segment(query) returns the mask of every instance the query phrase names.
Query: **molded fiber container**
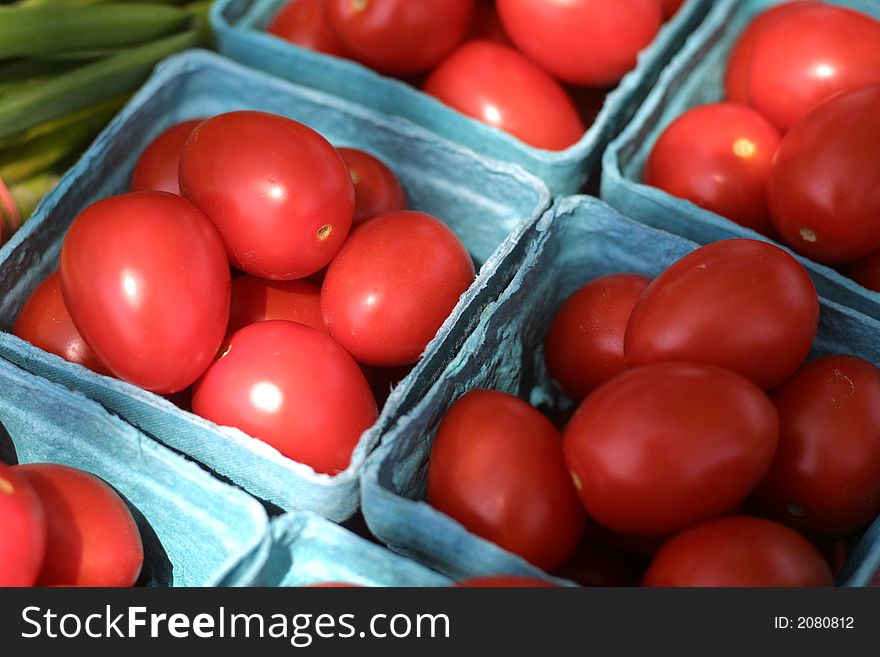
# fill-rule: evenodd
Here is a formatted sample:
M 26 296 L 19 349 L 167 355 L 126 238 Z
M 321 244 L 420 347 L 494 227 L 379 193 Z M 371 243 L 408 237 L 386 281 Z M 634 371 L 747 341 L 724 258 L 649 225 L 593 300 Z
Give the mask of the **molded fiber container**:
M 81 395 L 21 369 L 0 358 L 0 460 L 8 464 L 43 462 L 63 464 L 94 474 L 113 487 L 132 509 L 144 544 L 145 560 L 139 583 L 150 586 L 215 586 L 222 580 L 226 586 L 252 585 L 256 573 L 262 568 L 269 551 L 268 517 L 260 503 L 243 492 L 219 481 L 193 463 L 162 446 Z
M 271 522 L 270 529 L 272 537 L 271 550 L 261 570 L 254 578 L 253 586 L 289 587 L 306 586 L 324 583 L 344 583 L 370 587 L 426 587 L 447 586 L 452 583 L 448 578 L 365 539 L 315 514 L 308 512 L 294 512 L 276 517 Z
M 312 510 L 339 522 L 351 516 L 358 506 L 358 475 L 362 462 L 396 414 L 419 399 L 472 330 L 483 307 L 496 298 L 512 276 L 526 249 L 526 236 L 551 201 L 545 185 L 516 166 L 488 160 L 405 121 L 381 115 L 338 98 L 303 88 L 203 51 L 191 51 L 167 60 L 98 138 L 49 195 L 29 221 L 0 252 L 0 329 L 8 332 L 22 304 L 36 285 L 55 269 L 62 239 L 78 212 L 95 200 L 125 191 L 135 163 L 148 142 L 168 126 L 185 119 L 245 108 L 284 114 L 312 126 L 337 145 L 351 145 L 372 151 L 388 163 L 400 178 L 412 207 L 440 217 L 459 235 L 480 269 L 476 280 L 427 349 L 418 366 L 391 394 L 377 423 L 362 436 L 348 469 L 335 476 L 315 473 L 310 467 L 290 460 L 271 447 L 234 429 L 223 428 L 180 409 L 161 397 L 115 379 L 101 376 L 45 352 L 7 333 L 0 333 L 0 355 L 24 368 L 86 394 L 137 427 L 196 460 L 256 496 L 286 510 Z
M 562 302 L 582 284 L 606 274 L 631 271 L 653 276 L 698 246 L 690 241 L 628 220 L 600 201 L 589 197 L 571 197 L 561 200 L 539 223 L 540 238 L 535 241 L 510 286 L 486 314 L 460 353 L 420 403 L 402 416 L 367 462 L 362 477 L 363 514 L 371 531 L 391 548 L 455 578 L 506 572 L 537 576 L 546 575 L 517 556 L 467 531 L 461 524 L 424 503 L 427 467 L 431 446 L 437 428 L 451 404 L 471 389 L 498 389 L 518 396 L 546 411 L 564 411 L 572 407 L 551 382 L 543 358 L 543 339 L 551 319 Z M 823 298 L 818 336 L 813 354 L 852 353 L 880 364 L 880 322 Z M 871 526 L 851 555 L 839 579 L 846 585 L 864 585 L 880 564 L 880 519 Z
M 602 150 L 624 125 L 654 84 L 661 70 L 703 18 L 712 4 L 711 0 L 688 0 L 676 16 L 664 25 L 653 43 L 642 52 L 637 65 L 608 96 L 595 122 L 576 144 L 560 152 L 535 148 L 508 134 L 459 113 L 402 81 L 382 75 L 356 62 L 310 51 L 265 32 L 266 26 L 287 0 L 221 0 L 212 7 L 211 20 L 218 47 L 222 53 L 236 60 L 307 86 L 341 96 L 386 113 L 403 116 L 443 136 L 496 159 L 517 163 L 546 182 L 554 195 L 576 192 L 581 188 L 590 172 L 598 165 Z
M 719 0 L 705 20 L 663 72 L 658 82 L 632 120 L 603 154 L 601 195 L 604 200 L 633 219 L 686 237 L 701 244 L 733 237 L 747 237 L 769 241 L 763 236 L 728 219 L 658 189 L 642 184 L 644 165 L 657 139 L 669 123 L 691 107 L 724 100 L 723 82 L 728 57 L 740 34 L 756 15 L 770 6 L 781 4 L 781 0 Z M 874 317 L 880 318 L 880 294 L 866 289 L 831 268 L 797 256 L 809 271 L 821 295 Z M 827 0 L 827 4 L 845 6 L 880 19 L 880 3 L 875 0 Z

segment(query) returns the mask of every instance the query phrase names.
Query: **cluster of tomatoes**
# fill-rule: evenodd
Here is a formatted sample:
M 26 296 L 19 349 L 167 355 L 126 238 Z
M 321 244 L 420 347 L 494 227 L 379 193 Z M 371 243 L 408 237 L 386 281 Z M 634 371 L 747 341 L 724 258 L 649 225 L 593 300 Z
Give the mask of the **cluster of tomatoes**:
M 817 262 L 837 267 L 865 287 L 880 291 L 880 126 L 880 22 L 851 9 L 808 0 L 779 4 L 757 16 L 738 39 L 728 61 L 725 80 L 726 102 L 695 107 L 674 120 L 659 137 L 645 165 L 644 182 L 686 199 L 784 243 Z
M 293 120 L 267 113 L 238 111 L 173 126 L 155 139 L 141 156 L 132 178 L 132 192 L 100 200 L 83 210 L 71 225 L 62 245 L 59 271 L 48 277 L 24 304 L 14 327 L 15 334 L 66 359 L 177 400 L 191 387 L 191 411 L 216 423 L 237 428 L 324 474 L 344 471 L 361 434 L 378 418 L 377 398 L 416 361 L 475 277 L 473 261 L 456 235 L 439 218 L 407 209 L 404 191 L 392 171 L 376 157 L 355 149 L 336 149 L 317 132 Z
M 545 337 L 544 355 L 549 373 L 564 394 L 580 404 L 562 431 L 530 404 L 503 392 L 475 389 L 454 402 L 441 423 L 432 446 L 427 477 L 427 501 L 472 531 L 548 571 L 595 583 L 631 583 L 641 576 L 644 584 L 660 586 L 831 585 L 833 571 L 815 543 L 842 548 L 843 538 L 863 529 L 880 514 L 880 369 L 864 359 L 848 355 L 828 355 L 806 362 L 816 334 L 821 305 L 805 268 L 783 250 L 763 241 L 739 239 L 717 242 L 693 251 L 653 279 L 628 272 L 601 277 L 576 290 L 555 313 Z M 610 546 L 652 557 L 643 572 L 626 568 L 626 561 L 609 554 Z M 596 574 L 597 559 L 608 572 Z
M 614 85 L 635 66 L 638 53 L 653 40 L 664 19 L 676 11 L 682 0 L 566 0 L 434 0 L 425 3 L 408 0 L 292 0 L 281 9 L 268 26 L 268 31 L 300 46 L 339 57 L 351 58 L 381 73 L 403 77 L 456 110 L 509 133 L 534 147 L 561 151 L 578 141 L 602 104 L 602 90 Z
M 138 580 L 143 564 L 143 547 L 138 528 L 126 504 L 109 485 L 89 473 L 63 465 L 40 463 L 8 467 L 0 462 L 0 586 L 59 586 L 130 587 Z

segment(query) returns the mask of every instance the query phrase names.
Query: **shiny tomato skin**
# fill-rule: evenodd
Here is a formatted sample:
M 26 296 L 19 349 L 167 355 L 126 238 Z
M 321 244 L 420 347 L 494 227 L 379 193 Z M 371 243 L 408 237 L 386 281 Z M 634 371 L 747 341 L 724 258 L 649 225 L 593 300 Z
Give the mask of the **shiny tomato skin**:
M 63 298 L 60 277 L 57 271 L 49 275 L 31 294 L 25 302 L 16 319 L 12 332 L 17 336 L 46 351 L 59 356 L 70 362 L 82 365 L 99 374 L 111 375 L 110 371 L 79 333 L 68 311 Z
M 269 320 L 288 320 L 309 326 L 323 333 L 328 334 L 322 318 L 320 300 L 320 287 L 308 280 L 278 281 L 270 281 L 245 274 L 237 277 L 232 282 L 230 317 L 227 333 L 233 333 L 246 326 L 257 322 Z
M 430 455 L 427 478 L 427 500 L 429 504 L 463 524 L 468 530 L 525 559 L 540 568 L 550 571 L 564 564 L 573 554 L 583 533 L 585 519 L 563 459 L 559 433 L 541 413 L 525 402 L 505 393 L 487 390 L 474 390 L 461 397 L 447 412 L 437 432 Z
M 474 10 L 474 0 L 432 0 L 428 2 L 413 2 L 409 0 L 323 0 L 329 22 L 356 60 L 383 73 L 397 75 L 420 73 L 432 68 L 460 43 L 469 30 Z
M 188 200 L 165 192 L 138 192 L 102 199 L 81 212 L 69 229 L 61 249 L 60 272 L 64 300 L 78 330 L 98 356 L 117 377 L 159 394 L 174 393 L 191 385 L 211 363 L 224 336 L 228 318 L 230 298 L 230 270 L 220 237 L 210 221 Z
M 421 212 L 401 211 L 378 215 L 357 228 L 329 267 L 322 288 L 321 298 L 323 317 L 331 335 L 361 363 L 384 368 L 415 363 L 474 279 L 473 263 L 466 249 L 452 230 L 438 219 Z
M 833 580 L 830 568 L 818 549 L 798 533 L 780 524 L 764 519 L 745 516 L 731 516 L 710 521 L 684 531 L 666 543 L 653 560 L 645 574 L 644 585 L 654 587 L 809 587 L 832 586 Z
M 778 130 L 758 112 L 745 106 L 731 103 L 714 103 L 690 109 L 673 121 L 662 133 L 651 151 L 645 167 L 644 182 L 728 218 L 737 223 L 767 235 L 774 233 L 767 204 L 767 187 L 773 160 L 782 138 Z
M 362 150 L 351 148 L 337 148 L 339 153 L 345 162 L 353 183 L 355 194 L 355 211 L 352 226 L 356 226 L 378 214 L 386 212 L 404 210 L 408 207 L 404 191 L 398 179 L 392 170 L 376 156 Z
M 782 19 L 769 23 L 756 39 L 752 53 L 748 79 L 749 103 L 771 121 L 784 133 L 816 106 L 840 92 L 847 91 L 867 84 L 880 83 L 880 21 L 848 8 L 821 3 L 786 13 Z
M 775 410 L 766 395 L 750 381 L 734 373 L 708 364 L 662 363 L 625 371 L 586 398 L 564 431 L 564 454 L 583 504 L 592 518 L 613 531 L 648 537 L 669 534 L 727 511 L 746 497 L 767 471 L 776 448 L 778 424 Z
M 796 251 L 818 262 L 834 265 L 861 258 L 880 248 L 880 160 L 877 156 L 877 146 L 880 142 L 880 83 L 840 94 L 817 107 L 793 127 L 784 137 L 771 173 L 768 189 L 768 201 L 774 225 L 787 244 Z
M 373 424 L 378 415 L 376 404 L 369 386 L 357 364 L 334 340 L 310 327 L 283 320 L 271 320 L 247 326 L 234 334 L 219 358 L 193 387 L 192 412 L 221 425 L 235 427 L 272 446 L 289 458 L 308 465 L 320 473 L 337 474 L 348 467 L 354 449 L 362 433 Z
M 180 179 L 182 193 L 199 207 L 216 225 L 225 243 L 232 265 L 253 275 L 274 280 L 288 280 L 305 277 L 321 269 L 335 256 L 349 232 L 354 211 L 354 189 L 345 163 L 330 143 L 309 127 L 285 117 L 254 111 L 239 111 L 218 115 L 205 121 L 193 131 L 181 154 Z
M 574 144 L 583 136 L 585 128 L 571 99 L 561 85 L 525 57 L 513 49 L 490 41 L 477 40 L 466 42 L 435 69 L 424 83 L 424 91 L 453 108 L 484 123 L 511 134 L 531 146 L 549 150 L 562 150 Z
M 41 463 L 15 466 L 14 470 L 31 485 L 39 497 L 45 512 L 48 533 L 46 557 L 39 578 L 39 586 L 130 587 L 138 580 L 144 560 L 142 540 L 133 516 L 123 500 L 109 485 L 89 473 L 63 465 Z
M 458 581 L 453 585 L 457 588 L 505 588 L 509 587 L 530 588 L 558 588 L 557 584 L 544 580 L 525 576 L 509 575 L 498 575 L 494 576 L 488 576 L 471 578 Z
M 284 5 L 273 18 L 266 31 L 298 46 L 319 52 L 340 57 L 345 57 L 349 55 L 347 48 L 328 22 L 324 6 L 324 0 L 294 0 Z
M 880 248 L 859 259 L 842 266 L 840 270 L 843 274 L 847 276 L 860 285 L 874 291 L 880 291 Z
M 650 277 L 637 274 L 623 273 L 604 276 L 585 284 L 568 297 L 554 315 L 544 341 L 544 356 L 550 375 L 568 397 L 579 402 L 592 390 L 626 369 L 624 354 L 624 335 L 632 310 L 642 293 L 651 281 Z
M 36 585 L 46 551 L 46 528 L 45 515 L 39 497 L 27 481 L 14 470 L 0 463 L 0 551 L 0 587 L 28 587 Z
M 828 537 L 842 536 L 867 525 L 880 514 L 880 370 L 870 362 L 854 356 L 830 355 L 810 361 L 771 394 L 780 418 L 780 438 L 774 462 L 754 495 L 763 509 L 771 517 L 808 535 Z
M 724 80 L 726 99 L 731 102 L 749 105 L 749 92 L 748 87 L 751 63 L 755 46 L 764 30 L 787 14 L 793 11 L 798 11 L 804 7 L 821 4 L 810 0 L 795 0 L 770 7 L 753 18 L 740 35 L 732 50 L 728 61 Z
M 781 383 L 800 366 L 810 351 L 818 327 L 819 303 L 815 288 L 805 269 L 788 253 L 768 243 L 750 239 L 735 239 L 716 242 L 700 248 L 677 261 L 653 281 L 634 308 L 625 336 L 625 357 L 630 367 L 665 361 L 680 361 L 706 363 L 730 369 L 747 377 L 763 388 L 770 389 Z
M 610 2 L 603 0 L 497 0 L 497 10 L 507 33 L 518 49 L 557 78 L 573 84 L 601 87 L 614 85 L 629 71 L 635 67 L 638 53 L 653 40 L 662 23 L 663 9 L 661 0 L 617 0 Z
M 194 128 L 200 124 L 203 119 L 194 119 L 173 125 L 161 133 L 148 145 L 141 155 L 136 165 L 132 176 L 130 188 L 132 192 L 143 191 L 163 191 L 179 195 L 180 191 L 179 180 L 179 168 L 180 154 L 184 144 Z

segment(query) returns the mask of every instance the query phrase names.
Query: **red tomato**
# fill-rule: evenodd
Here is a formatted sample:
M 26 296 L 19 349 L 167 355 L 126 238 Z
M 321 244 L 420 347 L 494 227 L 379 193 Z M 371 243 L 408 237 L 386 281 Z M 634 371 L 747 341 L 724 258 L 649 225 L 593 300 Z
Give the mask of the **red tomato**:
M 41 568 L 46 550 L 46 524 L 42 505 L 35 491 L 15 470 L 0 463 L 0 546 L 0 587 L 27 587 L 35 585 Z
M 150 143 L 141 155 L 135 167 L 131 181 L 131 191 L 163 191 L 180 195 L 179 176 L 179 164 L 181 151 L 185 142 L 195 127 L 201 123 L 204 119 L 195 119 L 176 124 L 165 130 Z
M 188 200 L 163 192 L 138 192 L 100 200 L 81 212 L 69 229 L 61 250 L 60 271 L 64 300 L 79 331 L 98 356 L 117 377 L 151 391 L 163 394 L 180 391 L 195 381 L 211 363 L 224 336 L 229 314 L 230 292 L 230 270 L 221 241 L 210 221 Z
M 434 66 L 458 45 L 468 32 L 473 14 L 474 0 L 432 0 L 428 2 L 413 2 L 409 0 L 323 0 L 328 20 L 347 47 L 359 61 L 383 73 L 390 74 L 409 74 L 423 72 Z
M 319 270 L 335 256 L 349 232 L 354 211 L 354 191 L 347 167 L 332 145 L 315 131 L 291 119 L 254 111 L 239 111 L 219 115 L 205 121 L 192 133 L 181 154 L 180 179 L 183 195 L 194 202 L 217 226 L 234 266 L 256 276 L 276 280 L 302 278 Z
M 250 325 L 236 332 L 220 357 L 194 386 L 192 402 L 193 412 L 220 425 L 235 427 L 274 447 L 287 457 L 311 466 L 316 472 L 334 474 L 345 470 L 361 434 L 372 425 L 378 415 L 376 404 L 367 382 L 354 360 L 333 340 L 314 329 L 290 321 L 274 320 Z
M 13 330 L 15 335 L 46 351 L 57 355 L 70 362 L 82 365 L 100 374 L 111 375 L 109 370 L 82 337 L 76 328 L 64 302 L 59 273 L 53 272 L 35 289 L 25 302 L 17 317 Z
M 585 399 L 564 432 L 564 454 L 584 506 L 592 518 L 611 530 L 639 536 L 661 536 L 721 514 L 745 498 L 766 473 L 776 446 L 779 419 L 769 399 L 752 383 L 737 374 L 708 364 L 662 363 L 624 372 Z
M 269 24 L 266 31 L 299 46 L 319 52 L 345 58 L 349 55 L 347 48 L 328 22 L 324 7 L 324 0 L 293 0 L 282 7 Z
M 725 80 L 725 87 L 726 97 L 729 101 L 742 104 L 749 104 L 749 92 L 748 88 L 751 62 L 755 46 L 764 30 L 785 15 L 793 11 L 798 11 L 804 7 L 821 3 L 805 0 L 795 0 L 770 7 L 756 16 L 740 35 L 731 53 L 727 66 Z
M 558 83 L 534 64 L 511 48 L 487 41 L 469 41 L 463 45 L 433 71 L 424 84 L 424 91 L 457 110 L 480 121 L 511 134 L 533 147 L 551 150 L 562 150 L 572 145 L 580 139 L 585 130 L 572 100 Z
M 751 53 L 747 86 L 748 102 L 784 132 L 820 103 L 837 93 L 880 81 L 880 22 L 850 9 L 819 3 L 789 11 L 770 23 L 756 36 Z
M 791 529 L 767 520 L 744 516 L 733 516 L 714 520 L 685 531 L 666 543 L 649 566 L 644 582 L 646 586 L 663 587 L 696 587 L 789 586 L 806 587 L 829 586 L 833 584 L 830 568 L 820 552 L 807 540 Z
M 126 504 L 110 486 L 91 474 L 62 465 L 44 463 L 15 466 L 14 470 L 31 485 L 39 497 L 45 512 L 48 534 L 46 557 L 39 578 L 40 586 L 130 587 L 136 582 L 143 564 L 143 547 L 138 528 Z
M 403 211 L 382 214 L 364 223 L 354 232 L 331 264 L 324 281 L 321 297 L 323 316 L 331 335 L 361 363 L 386 367 L 410 364 L 417 360 L 474 279 L 473 263 L 464 246 L 449 227 L 430 215 L 412 211 Z
M 880 248 L 863 257 L 850 263 L 846 264 L 841 268 L 841 272 L 863 287 L 876 291 L 880 291 Z
M 512 587 L 527 588 L 535 587 L 554 588 L 559 587 L 555 583 L 531 577 L 514 575 L 498 575 L 494 576 L 489 576 L 470 578 L 456 582 L 454 586 L 458 588 Z
M 767 203 L 767 186 L 773 160 L 781 141 L 781 135 L 772 124 L 757 112 L 745 106 L 729 103 L 715 103 L 690 109 L 676 119 L 663 131 L 651 152 L 645 167 L 644 182 L 730 219 L 739 224 L 768 235 L 774 234 Z
M 664 16 L 667 19 L 673 16 L 678 10 L 682 4 L 684 0 L 663 0 L 663 4 Z
M 320 288 L 316 284 L 306 280 L 282 281 L 270 281 L 248 275 L 241 275 L 232 280 L 232 289 L 230 317 L 227 333 L 233 333 L 248 325 L 265 320 L 288 320 L 309 326 L 323 333 L 328 334 L 322 318 L 320 300 Z
M 404 210 L 408 207 L 402 186 L 392 170 L 379 159 L 367 152 L 352 148 L 339 148 L 338 151 L 348 168 L 355 192 L 355 212 L 352 226 L 356 226 L 378 214 L 385 212 Z
M 757 500 L 772 518 L 810 535 L 840 536 L 865 526 L 880 514 L 880 370 L 868 361 L 852 356 L 835 355 L 818 358 L 805 365 L 771 395 L 781 419 L 779 445 L 772 465 L 756 494 Z
M 880 83 L 841 94 L 819 106 L 790 130 L 782 141 L 769 181 L 768 198 L 773 223 L 783 238 L 794 250 L 822 263 L 837 264 L 854 260 L 869 254 L 880 246 L 880 159 L 877 155 L 880 142 Z
M 439 427 L 431 451 L 427 477 L 427 500 L 432 506 L 463 524 L 468 530 L 522 557 L 533 564 L 548 571 L 561 566 L 572 556 L 583 533 L 585 519 L 563 459 L 559 433 L 541 413 L 525 402 L 505 393 L 486 390 L 474 390 L 461 397 L 448 411 Z
M 632 310 L 643 291 L 651 281 L 649 277 L 636 274 L 611 274 L 587 283 L 569 297 L 556 312 L 544 341 L 544 355 L 550 375 L 568 397 L 580 402 L 590 391 L 626 369 L 624 357 L 624 335 Z
M 735 239 L 716 242 L 698 249 L 676 262 L 652 282 L 634 308 L 625 336 L 625 354 L 629 367 L 664 361 L 683 361 L 713 364 L 740 373 L 767 390 L 783 381 L 799 367 L 809 353 L 818 326 L 819 304 L 816 290 L 805 269 L 790 255 L 778 247 L 757 240 Z
M 614 85 L 629 71 L 635 67 L 638 53 L 652 41 L 660 28 L 663 16 L 662 0 L 617 0 L 610 2 L 603 0 L 497 0 L 497 9 L 506 31 L 517 48 L 557 78 L 574 84 L 600 87 Z

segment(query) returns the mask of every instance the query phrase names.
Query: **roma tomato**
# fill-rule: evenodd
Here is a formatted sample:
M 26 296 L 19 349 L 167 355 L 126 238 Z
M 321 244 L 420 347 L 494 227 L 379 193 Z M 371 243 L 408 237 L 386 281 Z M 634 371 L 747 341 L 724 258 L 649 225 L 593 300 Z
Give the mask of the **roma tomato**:
M 420 73 L 433 67 L 460 43 L 470 28 L 474 7 L 474 0 L 432 0 L 428 2 L 414 2 L 410 0 L 323 0 L 328 20 L 348 49 L 357 60 L 383 73 L 397 75 Z
M 752 383 L 738 374 L 709 365 L 681 363 L 661 363 L 624 372 L 586 398 L 564 431 L 564 454 L 584 506 L 592 518 L 611 530 L 639 536 L 656 536 L 668 534 L 721 514 L 740 502 L 760 481 L 770 465 L 777 442 L 778 421 L 774 407 L 764 393 Z
M 877 155 L 880 138 L 880 83 L 840 94 L 819 106 L 793 127 L 784 137 L 771 173 L 768 190 L 768 200 L 774 225 L 787 244 L 800 253 L 822 263 L 837 264 L 859 259 L 880 248 L 880 159 Z
M 863 257 L 855 261 L 846 264 L 841 267 L 841 272 L 860 285 L 874 291 L 880 291 L 880 248 Z
M 182 193 L 202 210 L 218 228 L 232 262 L 238 269 L 262 278 L 284 280 L 302 278 L 319 270 L 335 256 L 348 234 L 354 212 L 354 191 L 347 167 L 332 145 L 310 128 L 285 117 L 254 111 L 239 111 L 219 115 L 205 121 L 193 131 L 181 154 L 180 179 Z
M 880 81 L 880 22 L 850 9 L 820 3 L 796 7 L 768 24 L 756 37 L 751 53 L 747 79 L 748 102 L 784 132 L 820 103 L 838 93 Z
M 603 0 L 497 0 L 497 9 L 506 31 L 517 48 L 557 78 L 573 84 L 602 87 L 613 85 L 635 66 L 638 53 L 653 40 L 662 23 L 663 9 L 661 0 L 617 0 L 610 2 Z
M 652 149 L 645 167 L 644 182 L 730 219 L 739 224 L 767 235 L 774 234 L 767 204 L 767 187 L 773 160 L 781 142 L 781 136 L 777 129 L 759 113 L 745 106 L 729 103 L 715 103 L 690 109 L 676 119 L 665 129 Z
M 580 401 L 593 389 L 626 369 L 624 354 L 624 335 L 632 310 L 643 291 L 651 281 L 649 277 L 637 274 L 622 273 L 603 276 L 582 286 L 563 303 L 554 316 L 544 341 L 544 356 L 550 375 L 564 393 L 573 400 Z
M 462 397 L 449 409 L 440 425 L 431 450 L 427 478 L 427 500 L 432 506 L 463 524 L 468 530 L 520 556 L 535 565 L 549 571 L 563 565 L 574 553 L 584 530 L 585 519 L 563 459 L 559 433 L 541 413 L 522 400 L 501 392 L 475 389 Z
M 62 465 L 42 463 L 17 466 L 13 468 L 37 493 L 45 512 L 48 531 L 47 552 L 39 578 L 40 586 L 129 587 L 136 582 L 143 564 L 143 547 L 138 528 L 128 507 L 114 490 L 100 479 L 88 473 Z
M 328 22 L 324 6 L 324 0 L 294 0 L 283 6 L 268 25 L 267 32 L 271 33 L 299 46 L 319 52 L 345 58 L 349 55 L 347 48 Z
M 760 13 L 752 20 L 739 37 L 729 57 L 724 81 L 726 97 L 729 101 L 745 105 L 749 105 L 749 92 L 748 88 L 751 62 L 755 46 L 760 36 L 765 29 L 787 14 L 807 6 L 821 4 L 808 0 L 795 0 L 773 6 Z
M 250 325 L 235 333 L 218 359 L 194 386 L 192 401 L 193 412 L 220 425 L 235 427 L 272 446 L 289 458 L 311 466 L 316 472 L 334 474 L 345 470 L 361 434 L 376 420 L 378 413 L 373 395 L 358 365 L 335 341 L 312 328 L 289 321 L 273 320 Z
M 46 524 L 42 505 L 35 491 L 15 470 L 0 463 L 0 546 L 0 587 L 27 587 L 35 585 L 42 566 L 46 550 Z
M 666 543 L 651 563 L 645 575 L 644 582 L 646 586 L 663 587 L 806 587 L 829 586 L 833 584 L 831 570 L 819 550 L 796 532 L 782 525 L 763 519 L 744 516 L 733 516 L 714 520 L 686 530 Z
M 684 0 L 663 0 L 664 17 L 668 19 L 674 15 L 678 10 L 682 4 Z
M 562 150 L 577 142 L 584 133 L 585 128 L 571 99 L 558 83 L 529 60 L 511 48 L 487 41 L 469 41 L 463 45 L 433 71 L 424 84 L 424 91 L 457 110 L 480 121 L 511 134 L 533 147 L 551 150 Z
M 548 581 L 530 577 L 514 575 L 497 575 L 472 578 L 461 580 L 453 586 L 460 588 L 509 587 L 529 588 L 533 587 L 554 588 L 559 586 Z
M 117 377 L 156 393 L 165 394 L 180 391 L 195 381 L 211 363 L 224 336 L 229 314 L 230 292 L 230 270 L 221 241 L 210 221 L 188 200 L 165 192 L 138 192 L 100 200 L 82 211 L 70 227 L 61 249 L 60 274 L 64 299 L 77 328 L 98 356 Z
M 232 280 L 232 290 L 230 316 L 227 332 L 233 333 L 246 326 L 258 322 L 269 320 L 288 320 L 309 326 L 323 333 L 328 334 L 321 315 L 320 288 L 316 284 L 306 280 L 282 281 L 270 281 L 248 275 L 241 275 Z
M 337 148 L 348 168 L 355 192 L 355 207 L 353 226 L 359 225 L 368 219 L 385 212 L 405 210 L 407 206 L 405 195 L 402 186 L 392 170 L 378 158 L 362 150 L 351 148 Z
M 805 269 L 785 251 L 768 243 L 749 239 L 722 240 L 699 248 L 675 263 L 653 281 L 634 308 L 625 336 L 625 354 L 629 367 L 664 361 L 681 361 L 713 364 L 740 373 L 766 389 L 774 388 L 796 370 L 808 355 L 818 327 L 819 303 L 815 288 Z
M 132 176 L 130 188 L 132 192 L 143 191 L 163 191 L 180 195 L 179 176 L 179 164 L 181 151 L 185 142 L 195 127 L 199 125 L 203 119 L 195 119 L 176 124 L 167 129 L 154 139 L 143 152 L 137 163 Z
M 59 356 L 70 362 L 82 365 L 100 374 L 111 375 L 109 370 L 82 337 L 74 324 L 63 299 L 59 272 L 53 272 L 37 287 L 24 303 L 13 328 L 13 334 L 44 350 Z
M 411 210 L 378 215 L 356 229 L 329 267 L 323 284 L 321 298 L 323 317 L 331 335 L 361 363 L 383 367 L 411 364 L 417 360 L 474 279 L 473 263 L 466 249 L 449 227 L 430 215 Z
M 780 417 L 779 445 L 772 465 L 756 493 L 756 500 L 771 517 L 804 533 L 815 536 L 841 536 L 867 525 L 880 514 L 880 370 L 868 361 L 853 356 L 833 355 L 818 358 L 806 364 L 771 395 Z

